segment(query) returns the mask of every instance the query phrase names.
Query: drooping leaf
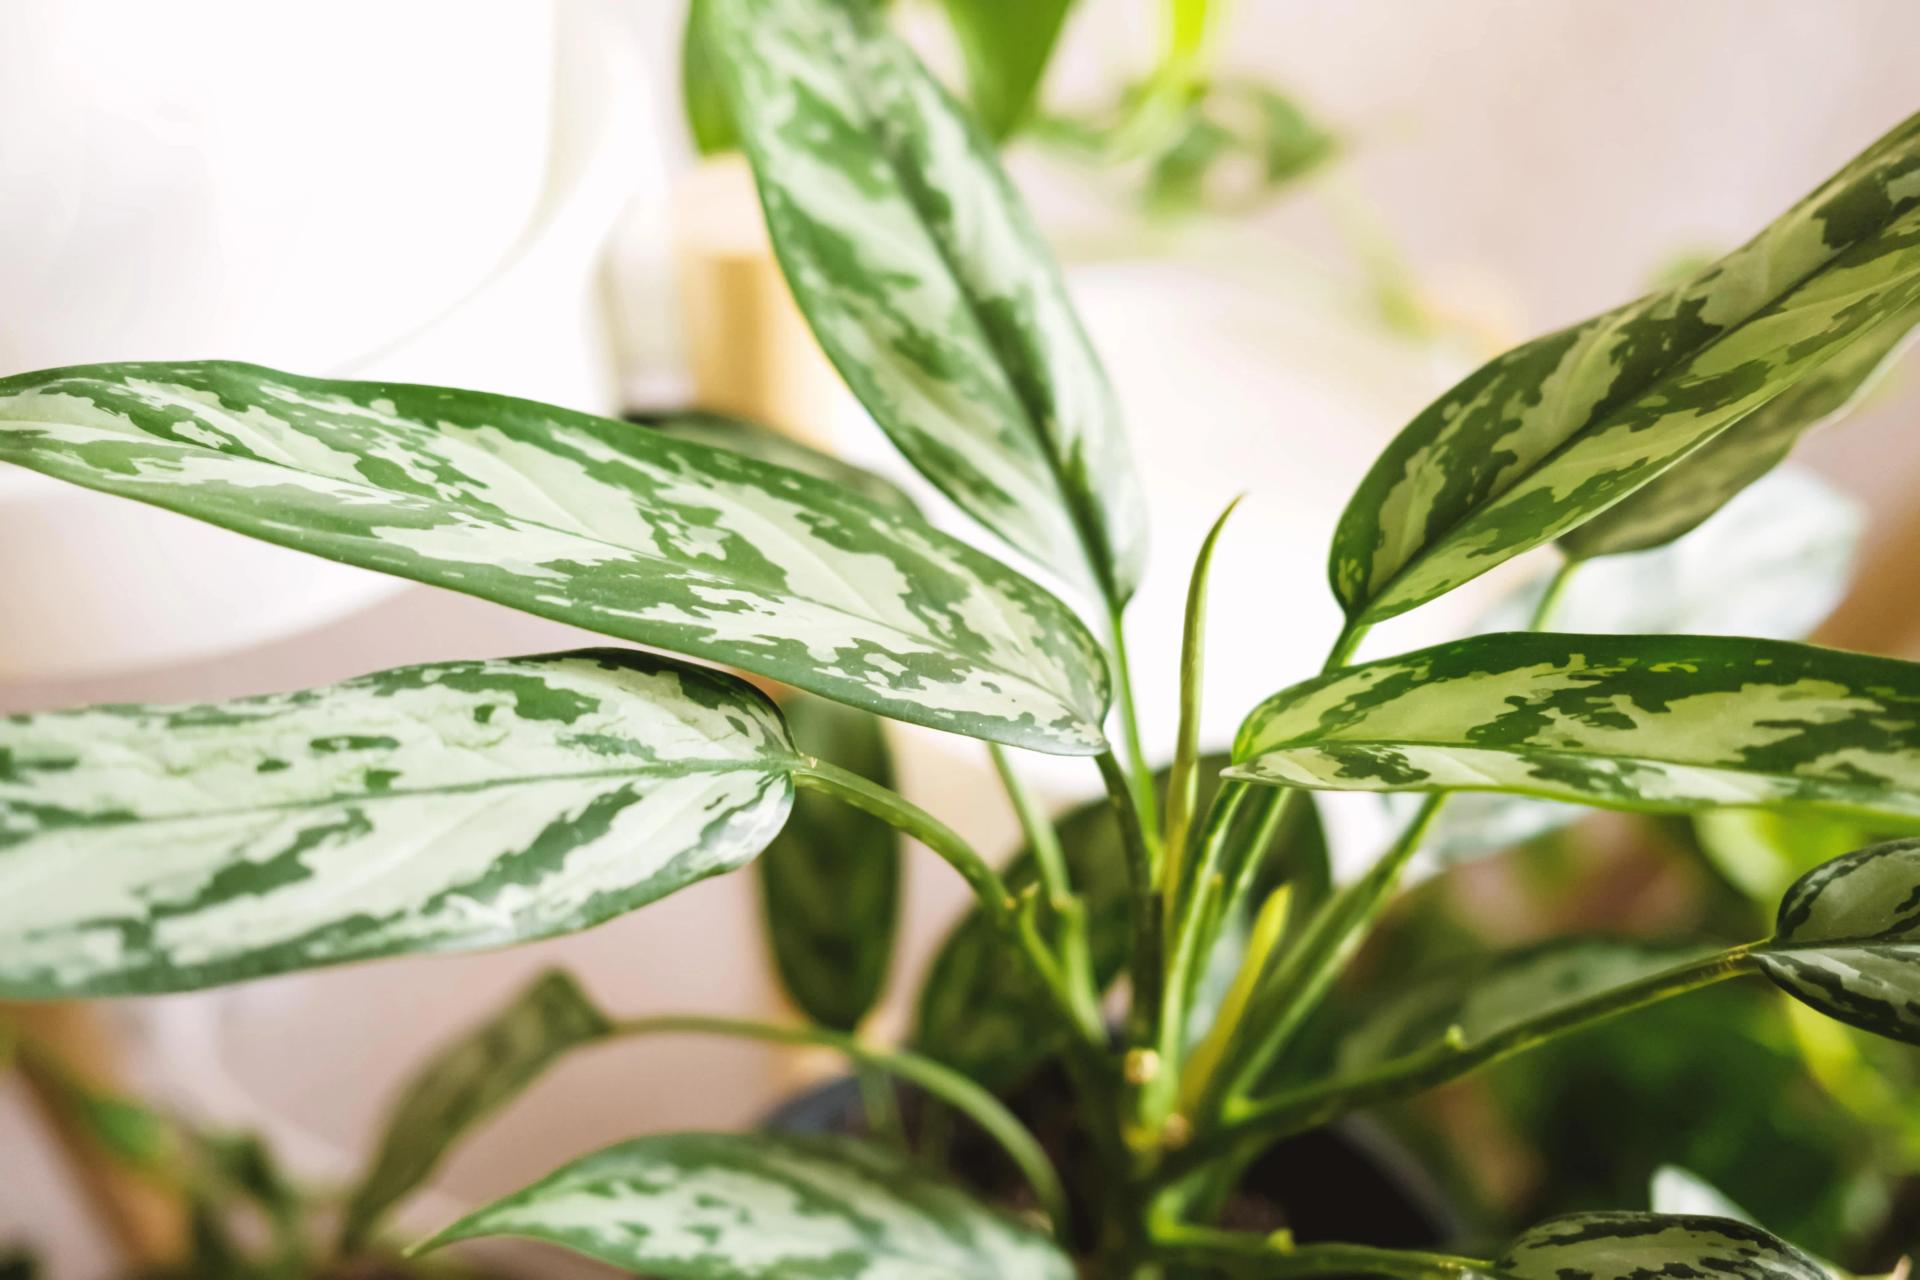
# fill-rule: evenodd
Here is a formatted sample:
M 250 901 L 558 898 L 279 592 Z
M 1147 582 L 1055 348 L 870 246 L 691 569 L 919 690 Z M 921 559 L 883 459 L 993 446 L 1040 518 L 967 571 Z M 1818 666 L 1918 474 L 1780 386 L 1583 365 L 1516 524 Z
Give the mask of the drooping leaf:
M 1920 665 L 1791 643 L 1728 637 L 1626 637 L 1519 633 L 1476 637 L 1335 672 L 1283 691 L 1256 708 L 1241 727 L 1228 776 L 1309 788 L 1384 791 L 1490 790 L 1523 793 L 1605 807 L 1673 812 L 1715 807 L 1801 804 L 1907 823 L 1920 816 Z
M 803 790 L 796 796 L 791 817 L 757 862 L 767 932 L 781 982 L 798 1007 L 814 1022 L 851 1032 L 879 999 L 889 969 L 898 918 L 901 853 L 898 834 L 883 821 L 823 793 Z M 892 761 L 880 723 L 867 713 L 799 694 L 782 707 L 798 749 L 891 789 Z
M 1559 939 L 1462 963 L 1396 991 L 1342 1037 L 1337 1053 L 1341 1072 L 1358 1072 L 1450 1041 L 1456 1052 L 1471 1053 L 1518 1026 L 1576 1004 L 1589 997 L 1677 965 L 1698 952 L 1609 938 L 1586 937 Z
M 430 1177 L 448 1150 L 463 1134 L 512 1099 L 551 1064 L 575 1048 L 608 1035 L 613 1025 L 567 974 L 549 970 L 482 1025 L 444 1047 L 412 1079 L 389 1114 L 376 1156 L 349 1198 L 341 1230 L 341 1252 L 349 1256 L 362 1245 L 384 1214 Z
M 849 1138 L 821 1135 L 686 1133 L 637 1138 L 573 1162 L 531 1186 L 467 1216 L 421 1247 L 429 1249 L 468 1239 L 509 1234 L 559 1244 L 621 1269 L 676 1280 L 789 1280 L 794 1277 L 908 1280 L 1073 1280 L 1073 1265 L 1045 1236 L 917 1169 L 896 1154 Z
M 1806 432 L 1846 415 L 1895 361 L 1920 322 L 1920 309 L 1911 309 L 1886 319 L 1822 366 L 1624 500 L 1560 538 L 1560 547 L 1577 560 L 1657 547 L 1696 528 L 1742 490 L 1779 465 Z
M 1009 955 L 988 921 L 976 909 L 961 919 L 932 961 L 917 1002 L 914 1048 L 994 1088 L 1009 1086 L 1053 1052 L 1061 1042 L 1058 1021 L 1016 956 Z M 1091 964 L 1097 982 L 1103 990 L 1125 966 L 1131 939 L 1130 901 L 1120 826 L 1110 803 L 1100 799 L 1063 814 L 1056 826 L 1074 891 L 1083 898 Z M 1309 891 L 1324 879 L 1326 847 L 1312 806 L 1294 806 L 1292 822 L 1276 833 L 1253 898 L 1256 904 L 1280 879 L 1295 878 Z M 1224 756 L 1207 756 L 1200 762 L 1197 812 L 1205 813 L 1216 791 Z M 1004 879 L 1015 894 L 1038 879 L 1031 853 L 1022 849 L 1009 863 Z M 1317 901 L 1313 891 L 1297 893 L 1296 910 L 1304 913 Z M 1243 921 L 1228 921 L 1220 945 L 1225 948 Z M 1162 769 L 1153 778 L 1162 803 L 1169 773 Z
M 1846 595 L 1865 519 L 1858 504 L 1811 474 L 1786 467 L 1739 494 L 1686 537 L 1648 551 L 1608 556 L 1579 565 L 1552 611 L 1551 629 L 1569 632 L 1617 634 L 1717 634 L 1797 640 L 1813 632 Z M 1522 630 L 1546 583 L 1534 582 L 1497 607 L 1477 630 Z
M 1073 0 L 944 0 L 945 9 L 965 62 L 968 95 L 973 111 L 990 137 L 1003 140 L 1021 127 L 1032 111 L 1041 82 Z
M 899 719 L 1066 754 L 1098 750 L 1108 694 L 1099 646 L 1063 605 L 1005 567 L 914 520 L 808 476 L 636 427 L 507 397 L 429 387 L 313 380 L 241 364 L 108 364 L 0 379 L 0 458 L 105 492 L 128 496 L 304 551 L 465 592 L 624 639 L 722 662 Z
M 1514 1239 L 1492 1267 L 1494 1274 L 1521 1280 L 1642 1280 L 1649 1276 L 1712 1276 L 1727 1280 L 1832 1280 L 1814 1259 L 1762 1229 L 1730 1219 L 1708 1216 L 1618 1211 L 1569 1214 L 1535 1226 Z
M 653 419 L 642 419 L 653 429 L 680 440 L 741 454 L 848 489 L 905 517 L 919 517 L 918 507 L 902 489 L 882 476 L 806 444 L 763 424 L 719 413 L 702 411 L 677 413 Z
M 970 515 L 1033 560 L 1116 604 L 1129 597 L 1138 581 L 1145 547 L 1143 505 L 1112 392 L 1043 244 L 998 164 L 990 142 L 867 7 L 828 0 L 703 0 L 710 39 L 757 180 L 774 246 L 799 305 L 850 387 L 911 462 Z
M 738 149 L 739 144 L 730 109 L 717 82 L 717 72 L 699 11 L 705 0 L 688 0 L 682 35 L 681 68 L 682 105 L 689 133 L 700 156 L 710 156 Z
M 1381 456 L 1354 495 L 1336 533 L 1331 563 L 1332 588 L 1352 619 L 1368 623 L 1406 611 L 1530 548 L 1564 534 L 1634 492 L 1725 430 L 1743 431 L 1748 416 L 1840 357 L 1857 341 L 1875 341 L 1880 323 L 1920 305 L 1920 115 L 1901 124 L 1747 244 L 1685 283 L 1512 350 L 1469 376 L 1417 417 Z
M 498 946 L 587 927 L 748 861 L 773 838 L 788 814 L 796 756 L 774 705 L 739 678 L 634 652 L 599 650 L 545 657 L 444 663 L 397 669 L 303 692 L 180 706 L 112 706 L 0 719 L 0 994 L 17 997 L 118 995 L 184 990 L 296 969 L 395 954 Z
M 1839 1021 L 1907 1043 L 1920 1044 L 1920 840 L 1899 840 L 1871 846 L 1815 868 L 1793 884 L 1781 901 L 1774 938 L 1755 952 L 1762 968 L 1786 993 Z

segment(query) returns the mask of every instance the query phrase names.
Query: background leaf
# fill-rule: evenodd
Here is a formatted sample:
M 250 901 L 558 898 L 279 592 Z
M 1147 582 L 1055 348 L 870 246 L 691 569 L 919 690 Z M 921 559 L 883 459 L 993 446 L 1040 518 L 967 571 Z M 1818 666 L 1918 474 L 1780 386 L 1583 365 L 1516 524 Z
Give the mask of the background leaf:
M 739 149 L 739 142 L 729 107 L 716 79 L 718 73 L 706 37 L 700 10 L 706 0 L 688 0 L 681 49 L 681 80 L 683 113 L 697 153 L 704 157 Z
M 964 58 L 970 104 L 987 133 L 995 139 L 1005 139 L 1022 126 L 1033 110 L 1041 82 L 1073 0 L 944 0 L 944 6 Z
M 921 1172 L 895 1154 L 847 1138 L 817 1135 L 687 1133 L 638 1138 L 593 1154 L 459 1221 L 422 1247 L 487 1236 L 514 1235 L 560 1244 L 627 1271 L 690 1280 L 781 1280 L 806 1275 L 884 1276 L 930 1280 L 1074 1280 L 1070 1261 L 1045 1237 Z
M 1331 566 L 1333 589 L 1352 619 L 1368 623 L 1406 611 L 1595 516 L 1759 409 L 1862 341 L 1873 341 L 1879 324 L 1920 304 L 1920 115 L 1901 124 L 1743 247 L 1680 285 L 1512 350 L 1474 372 L 1416 417 L 1379 458 L 1354 495 L 1336 531 Z
M 1499 790 L 1607 807 L 1655 811 L 1802 804 L 1908 822 L 1920 816 L 1920 665 L 1783 642 L 1731 637 L 1626 637 L 1517 633 L 1472 638 L 1332 673 L 1281 692 L 1254 710 L 1239 731 L 1229 776 L 1293 786 L 1339 790 Z
M 1649 1275 L 1711 1275 L 1731 1280 L 1832 1280 L 1813 1258 L 1757 1227 L 1719 1217 L 1614 1211 L 1573 1214 L 1550 1220 L 1519 1235 L 1494 1264 L 1494 1272 L 1523 1280 L 1565 1280 L 1576 1274 L 1591 1280 L 1632 1280 Z
M 550 970 L 484 1024 L 445 1046 L 410 1082 L 388 1117 L 377 1153 L 348 1200 L 341 1232 L 343 1254 L 358 1250 L 383 1215 L 429 1178 L 455 1140 L 518 1094 L 549 1065 L 575 1048 L 609 1034 L 613 1025 L 568 975 Z
M 1045 750 L 1084 754 L 1099 751 L 1108 690 L 1100 647 L 1064 606 L 1016 573 L 922 523 L 804 474 L 623 424 L 517 399 L 441 388 L 307 379 L 243 364 L 107 364 L 0 379 L 0 457 L 75 483 L 151 503 L 300 550 L 465 592 L 623 639 L 723 662 L 892 717 Z
M 295 969 L 394 954 L 499 946 L 591 926 L 753 858 L 781 828 L 791 803 L 794 753 L 776 708 L 744 680 L 640 653 L 600 650 L 546 657 L 445 663 L 403 668 L 297 693 L 180 706 L 113 706 L 0 719 L 0 994 L 23 997 L 133 994 L 190 989 Z
M 1920 309 L 1910 309 L 1885 320 L 1818 369 L 1621 502 L 1561 537 L 1560 547 L 1578 560 L 1659 546 L 1694 529 L 1747 486 L 1768 473 L 1788 455 L 1802 434 L 1847 414 L 1894 362 L 1920 322 Z
M 1871 846 L 1815 868 L 1790 887 L 1780 906 L 1774 939 L 1755 953 L 1764 971 L 1788 994 L 1839 1021 L 1907 1043 L 1920 1044 L 1920 840 L 1902 840 Z
M 969 514 L 1035 562 L 1115 604 L 1132 595 L 1144 558 L 1144 508 L 1112 392 L 1047 252 L 984 137 L 870 9 L 826 0 L 703 0 L 709 35 L 757 179 L 773 243 L 797 301 L 848 385 L 914 466 Z
M 788 994 L 811 1020 L 839 1030 L 852 1031 L 872 1008 L 884 986 L 892 956 L 898 915 L 901 855 L 899 835 L 884 822 L 821 792 L 803 791 L 796 796 L 789 821 L 757 861 L 766 926 L 778 974 Z M 784 702 L 783 709 L 798 749 L 890 789 L 893 784 L 892 761 L 880 722 L 861 711 L 797 694 Z

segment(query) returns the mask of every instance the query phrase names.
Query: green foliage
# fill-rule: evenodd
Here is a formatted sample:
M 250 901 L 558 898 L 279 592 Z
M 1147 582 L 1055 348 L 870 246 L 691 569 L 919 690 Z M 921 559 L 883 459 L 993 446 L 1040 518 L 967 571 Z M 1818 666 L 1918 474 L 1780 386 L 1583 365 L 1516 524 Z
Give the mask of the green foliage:
M 1074 0 L 944 0 L 945 9 L 965 61 L 970 104 L 985 131 L 994 139 L 1004 139 L 1024 125 L 1033 111 L 1040 84 Z
M 1797 880 L 1782 898 L 1774 937 L 1757 952 L 1762 969 L 1787 993 L 1838 1020 L 1908 1043 L 1920 1044 L 1920 876 L 1920 840 L 1903 840 L 1872 846 L 1821 865 Z

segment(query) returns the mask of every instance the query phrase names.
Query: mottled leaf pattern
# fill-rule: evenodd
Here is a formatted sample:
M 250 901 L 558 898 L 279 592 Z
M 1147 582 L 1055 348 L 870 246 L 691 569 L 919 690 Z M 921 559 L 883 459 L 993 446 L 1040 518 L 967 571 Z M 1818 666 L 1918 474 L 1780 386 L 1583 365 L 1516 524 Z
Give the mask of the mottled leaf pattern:
M 1804 433 L 1846 414 L 1906 347 L 1920 318 L 1920 308 L 1891 316 L 1787 391 L 1780 394 L 1624 500 L 1562 536 L 1559 546 L 1574 558 L 1583 559 L 1653 548 L 1693 530 L 1742 490 L 1783 461 Z
M 704 411 L 673 414 L 645 421 L 652 429 L 675 438 L 744 455 L 770 464 L 805 474 L 854 492 L 903 516 L 918 517 L 918 507 L 899 486 L 875 473 L 803 443 L 771 427 L 728 415 Z
M 549 1065 L 575 1048 L 609 1034 L 613 1025 L 568 975 L 556 971 L 543 974 L 511 1003 L 482 1025 L 444 1047 L 411 1081 L 390 1114 L 376 1156 L 349 1199 L 342 1228 L 343 1253 L 355 1250 L 387 1211 L 430 1177 L 447 1151 L 460 1136 L 516 1096 Z
M 25 997 L 129 994 L 189 989 L 301 968 L 400 953 L 497 946 L 584 928 L 748 861 L 773 838 L 789 812 L 795 756 L 777 711 L 758 691 L 734 677 L 632 652 L 592 651 L 548 657 L 444 663 L 397 669 L 309 691 L 187 706 L 112 706 L 0 719 L 0 995 Z
M 1920 818 L 1920 665 L 1777 641 L 1716 637 L 1617 637 L 1528 633 L 1477 637 L 1339 671 L 1283 691 L 1254 710 L 1238 733 L 1230 775 L 1277 784 L 1340 790 L 1487 790 L 1519 792 L 1607 807 L 1660 811 L 1797 803 L 1898 820 Z
M 638 1138 L 590 1155 L 463 1219 L 422 1247 L 435 1248 L 459 1240 L 503 1234 L 557 1243 L 624 1270 L 672 1280 L 1011 1280 L 1074 1280 L 1073 1265 L 1044 1235 L 975 1202 L 966 1193 L 928 1176 L 892 1153 L 845 1137 L 687 1133 Z
M 1783 990 L 1833 1018 L 1884 1036 L 1920 1045 L 1920 840 L 1901 840 L 1868 847 L 1817 867 L 1794 883 L 1781 901 L 1774 939 L 1755 953 L 1763 969 Z
M 1714 1277 L 1718 1280 L 1831 1280 L 1823 1268 L 1806 1254 L 1760 1228 L 1728 1219 L 1708 1216 L 1614 1211 L 1571 1214 L 1537 1225 L 1516 1238 L 1492 1265 L 1494 1274 L 1518 1280 L 1649 1280 L 1653 1277 Z
M 900 837 L 888 824 L 831 796 L 814 791 L 800 791 L 787 824 L 757 861 L 767 931 L 780 981 L 797 1006 L 813 1021 L 839 1030 L 852 1031 L 878 1000 L 890 966 L 898 916 L 901 867 Z M 782 705 L 798 749 L 890 789 L 893 785 L 892 761 L 881 724 L 865 712 L 798 694 Z
M 1394 992 L 1340 1040 L 1337 1065 L 1344 1072 L 1356 1072 L 1430 1048 L 1451 1037 L 1455 1050 L 1467 1052 L 1514 1027 L 1673 966 L 1698 952 L 1604 938 L 1564 938 L 1464 963 Z
M 712 659 L 901 719 L 1048 751 L 1095 752 L 1108 697 L 1100 648 L 1059 602 L 994 561 L 910 518 L 810 476 L 624 424 L 506 397 L 429 387 L 313 380 L 242 364 L 97 365 L 0 379 L 0 457 L 94 489 L 129 496 L 300 550 L 458 590 L 631 641 Z
M 771 237 L 789 283 L 822 346 L 860 399 L 911 462 L 968 513 L 1031 559 L 1110 600 L 1123 602 L 1137 584 L 1144 554 L 1144 509 L 1112 392 L 1045 249 L 983 135 L 867 6 L 828 0 L 703 0 L 710 38 L 757 179 Z
M 1355 493 L 1336 533 L 1330 570 L 1335 594 L 1355 620 L 1374 621 L 1408 610 L 1593 517 L 1744 419 L 1861 341 L 1874 342 L 1881 323 L 1920 304 L 1920 115 L 1903 123 L 1742 248 L 1677 286 L 1510 351 L 1472 374 L 1419 415 L 1386 450 Z

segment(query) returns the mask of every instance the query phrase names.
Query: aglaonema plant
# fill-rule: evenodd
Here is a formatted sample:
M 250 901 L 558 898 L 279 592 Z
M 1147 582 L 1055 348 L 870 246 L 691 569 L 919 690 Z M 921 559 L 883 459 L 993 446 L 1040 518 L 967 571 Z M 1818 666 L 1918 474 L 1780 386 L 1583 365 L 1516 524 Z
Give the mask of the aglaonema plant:
M 1330 580 L 1347 617 L 1321 672 L 1254 705 L 1225 760 L 1201 754 L 1197 715 L 1212 534 L 1197 554 L 1185 627 L 1180 730 L 1156 775 L 1137 733 L 1122 622 L 1145 560 L 1143 504 L 1106 376 L 987 139 L 865 5 L 827 0 L 701 0 L 717 84 L 755 172 L 779 262 L 823 349 L 901 453 L 968 516 L 1062 584 L 1079 609 L 929 523 L 887 483 L 743 424 L 695 418 L 648 428 L 469 390 L 322 380 L 223 362 L 87 365 L 0 380 L 0 459 L 326 557 L 469 593 L 644 647 L 416 665 L 314 689 L 202 705 L 97 707 L 0 721 L 0 996 L 45 999 L 165 993 L 374 957 L 501 946 L 587 927 L 765 855 L 764 897 L 779 966 L 808 1023 L 783 1025 L 690 1014 L 624 1019 L 551 974 L 419 1073 L 345 1211 L 339 1249 L 359 1249 L 459 1138 L 567 1052 L 614 1038 L 697 1033 L 836 1048 L 866 1077 L 892 1077 L 998 1146 L 1023 1190 L 970 1191 L 885 1136 L 667 1133 L 625 1139 L 451 1225 L 422 1247 L 499 1234 L 544 1238 L 638 1273 L 669 1276 L 1448 1276 L 1825 1275 L 1820 1263 L 1754 1226 L 1713 1216 L 1601 1211 L 1553 1220 L 1471 1257 L 1220 1227 L 1222 1193 L 1274 1142 L 1631 1010 L 1746 974 L 1852 1026 L 1920 1044 L 1920 840 L 1871 845 L 1821 865 L 1786 891 L 1771 938 L 1666 950 L 1580 938 L 1513 957 L 1493 989 L 1445 984 L 1340 1033 L 1332 1071 L 1269 1083 L 1457 791 L 1638 811 L 1834 811 L 1892 831 L 1920 822 L 1920 665 L 1772 639 L 1557 633 L 1550 622 L 1588 560 L 1672 542 L 1713 513 L 1852 397 L 1920 315 L 1920 116 L 1897 127 L 1744 246 L 1680 284 L 1512 350 L 1466 378 L 1405 428 L 1362 482 L 1335 530 Z M 1005 869 L 892 788 L 878 716 L 985 740 L 1027 837 Z M 933 965 L 910 1045 L 885 1047 L 857 1034 L 884 977 L 902 835 L 949 863 L 978 899 Z M 1530 627 L 1355 663 L 1367 629 L 1551 542 L 1563 558 Z M 1424 793 L 1414 818 L 1358 878 L 1331 883 L 1308 794 L 1315 790 Z M 1025 787 L 1008 747 L 1092 758 L 1107 798 L 1054 823 Z M 1009 1109 L 1008 1094 L 1043 1060 L 1060 1064 L 1087 1159 L 1069 1161 Z M 734 670 L 797 689 L 782 706 Z

